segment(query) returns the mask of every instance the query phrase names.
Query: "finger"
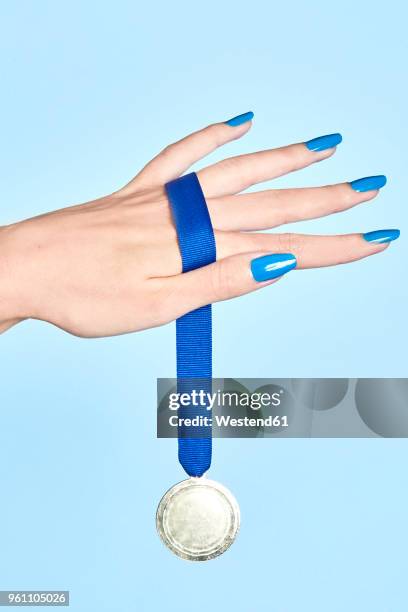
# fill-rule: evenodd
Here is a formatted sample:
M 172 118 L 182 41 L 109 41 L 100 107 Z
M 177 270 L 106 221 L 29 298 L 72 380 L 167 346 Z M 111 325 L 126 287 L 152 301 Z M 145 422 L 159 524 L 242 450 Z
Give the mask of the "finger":
M 380 252 L 388 246 L 389 242 L 399 237 L 399 230 L 380 230 L 362 235 L 330 236 L 302 236 L 290 234 L 275 236 L 276 241 L 272 250 L 253 250 L 230 255 L 222 254 L 220 259 L 215 263 L 193 271 L 164 278 L 152 278 L 148 281 L 155 309 L 154 317 L 156 325 L 167 322 L 203 305 L 240 296 L 275 282 L 285 274 L 295 268 L 304 268 L 344 263 Z
M 244 135 L 250 128 L 252 124 L 253 112 L 247 112 L 226 122 L 213 124 L 190 135 L 168 146 L 143 168 L 133 181 L 126 186 L 145 188 L 163 184 L 181 175 L 194 163 L 219 147 Z
M 356 205 L 374 198 L 378 193 L 380 187 L 363 192 L 358 192 L 352 187 L 352 183 L 343 183 L 315 188 L 272 190 L 206 199 L 214 228 L 227 231 L 242 230 L 259 230 L 277 227 L 284 224 L 321 217 L 347 210 Z M 381 186 L 385 185 L 385 177 L 369 177 L 378 179 L 377 184 Z
M 206 197 L 220 196 L 239 192 L 253 185 L 288 173 L 308 166 L 331 156 L 335 151 L 336 145 L 340 143 L 342 139 L 341 134 L 333 134 L 305 143 L 299 143 L 275 149 L 229 158 L 207 167 L 198 172 L 199 180 Z M 309 143 L 322 139 L 324 148 L 310 150 Z
M 259 252 L 251 252 L 232 256 L 196 270 L 164 279 L 151 279 L 150 282 L 155 295 L 160 294 L 160 302 L 162 310 L 161 323 L 177 318 L 190 311 L 207 304 L 240 296 L 273 283 L 296 266 L 296 258 L 291 254 L 270 254 Z M 159 284 L 159 290 L 155 287 Z
M 225 232 L 216 232 L 217 254 L 219 258 L 225 258 L 250 251 L 258 251 L 278 253 L 293 253 L 297 260 L 297 269 L 306 268 L 330 266 L 352 262 L 386 250 L 388 243 L 399 236 L 394 233 L 398 230 L 379 230 L 385 233 L 385 239 L 389 238 L 387 242 L 369 241 L 370 234 L 354 234 L 327 236 L 295 234 L 291 233 L 277 234 L 260 234 Z

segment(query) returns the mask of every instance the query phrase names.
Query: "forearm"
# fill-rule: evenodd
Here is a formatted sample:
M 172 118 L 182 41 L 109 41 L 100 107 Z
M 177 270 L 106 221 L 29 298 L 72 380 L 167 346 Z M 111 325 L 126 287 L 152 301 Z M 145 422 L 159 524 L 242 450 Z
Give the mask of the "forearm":
M 18 253 L 18 243 L 16 225 L 0 227 L 0 333 L 2 333 L 14 325 L 27 318 L 27 299 L 25 296 L 25 289 L 19 263 L 22 258 L 22 253 Z

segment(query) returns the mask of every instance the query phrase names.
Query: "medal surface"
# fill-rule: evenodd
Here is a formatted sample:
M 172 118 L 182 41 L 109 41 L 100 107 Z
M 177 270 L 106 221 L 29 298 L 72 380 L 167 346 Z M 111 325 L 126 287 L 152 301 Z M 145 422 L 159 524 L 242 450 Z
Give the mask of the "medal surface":
M 156 524 L 159 535 L 166 546 L 174 553 L 184 559 L 194 561 L 204 561 L 212 559 L 223 553 L 233 542 L 237 534 L 240 523 L 240 513 L 238 505 L 234 497 L 229 490 L 217 482 L 204 477 L 196 478 L 192 477 L 177 484 L 167 491 L 161 500 L 157 509 Z

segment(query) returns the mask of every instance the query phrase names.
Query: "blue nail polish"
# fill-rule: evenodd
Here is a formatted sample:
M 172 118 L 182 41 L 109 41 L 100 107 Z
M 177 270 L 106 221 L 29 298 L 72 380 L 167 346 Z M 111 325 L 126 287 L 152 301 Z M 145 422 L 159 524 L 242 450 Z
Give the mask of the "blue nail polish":
M 250 112 L 247 112 L 232 118 L 224 123 L 230 126 L 238 126 L 249 121 L 253 119 L 254 115 L 253 111 L 248 111 Z
M 363 234 L 363 237 L 366 241 L 377 244 L 389 243 L 399 238 L 400 234 L 400 229 L 385 229 L 383 230 L 378 230 L 369 232 Z
M 269 254 L 257 258 L 251 261 L 251 271 L 254 279 L 259 282 L 267 281 L 281 276 L 296 267 L 297 263 L 296 258 L 293 254 Z
M 380 189 L 386 184 L 387 180 L 386 176 L 382 175 L 376 175 L 378 176 L 373 176 L 361 178 L 350 182 L 350 186 L 357 192 L 363 192 Z
M 340 133 L 330 134 L 321 136 L 310 140 L 304 143 L 309 150 L 317 152 L 318 151 L 323 151 L 336 146 L 342 142 L 342 137 Z

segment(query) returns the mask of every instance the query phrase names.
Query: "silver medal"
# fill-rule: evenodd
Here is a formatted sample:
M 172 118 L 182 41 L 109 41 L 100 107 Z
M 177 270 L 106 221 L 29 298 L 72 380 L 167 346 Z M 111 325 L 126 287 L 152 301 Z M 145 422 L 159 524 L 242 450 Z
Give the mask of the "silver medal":
M 175 485 L 167 491 L 161 500 L 157 509 L 156 522 L 158 532 L 163 542 L 170 550 L 181 558 L 193 561 L 204 561 L 212 559 L 223 553 L 234 541 L 240 525 L 240 513 L 238 504 L 234 497 L 228 489 L 217 482 L 204 477 L 187 479 Z

